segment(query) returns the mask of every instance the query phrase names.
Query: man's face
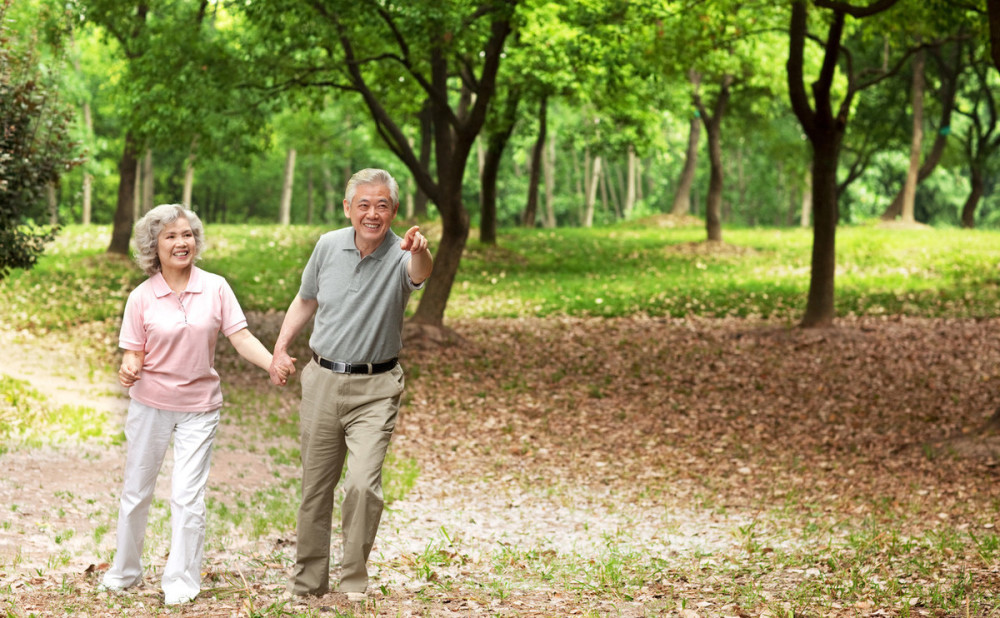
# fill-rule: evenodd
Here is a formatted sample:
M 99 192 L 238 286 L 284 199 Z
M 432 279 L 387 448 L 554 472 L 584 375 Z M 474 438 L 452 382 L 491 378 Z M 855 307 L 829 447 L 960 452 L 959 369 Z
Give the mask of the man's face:
M 350 219 L 355 232 L 356 243 L 361 247 L 363 245 L 376 246 L 383 241 L 398 210 L 393 205 L 389 188 L 382 184 L 363 184 L 357 186 L 351 204 L 344 200 L 344 211 Z

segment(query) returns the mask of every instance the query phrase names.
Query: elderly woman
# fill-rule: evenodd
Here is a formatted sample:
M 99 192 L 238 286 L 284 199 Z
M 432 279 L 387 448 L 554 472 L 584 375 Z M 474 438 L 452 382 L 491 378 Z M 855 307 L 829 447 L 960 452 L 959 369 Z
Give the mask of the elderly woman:
M 171 488 L 172 543 L 161 581 L 167 606 L 192 601 L 199 593 L 206 515 L 204 497 L 210 464 L 211 450 L 223 402 L 219 375 L 213 366 L 218 333 L 225 334 L 241 357 L 267 371 L 273 357 L 247 327 L 247 319 L 225 278 L 202 270 L 194 265 L 204 249 L 204 229 L 197 215 L 181 205 L 158 205 L 136 223 L 134 234 L 136 260 L 149 277 L 130 293 L 126 305 L 118 344 L 125 350 L 119 373 L 120 384 L 128 388 L 131 399 L 125 427 L 128 448 L 117 530 L 117 549 L 113 564 L 103 578 L 102 589 L 118 591 L 140 584 L 143 574 L 141 558 L 148 513 L 158 473 L 172 437 L 174 444 L 174 464 Z

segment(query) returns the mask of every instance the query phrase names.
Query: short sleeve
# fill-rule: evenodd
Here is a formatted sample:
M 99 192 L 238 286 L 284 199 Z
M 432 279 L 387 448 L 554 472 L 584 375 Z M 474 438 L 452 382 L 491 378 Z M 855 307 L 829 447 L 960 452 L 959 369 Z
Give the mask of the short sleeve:
M 143 318 L 141 291 L 138 287 L 128 297 L 123 316 L 119 339 L 119 347 L 126 350 L 135 351 L 141 351 L 145 350 L 146 336 Z
M 319 293 L 318 276 L 319 264 L 322 260 L 319 256 L 321 242 L 317 242 L 303 271 L 298 295 L 303 299 L 312 300 L 317 298 Z
M 247 327 L 247 320 L 235 295 L 231 287 L 225 279 L 223 279 L 219 289 L 221 313 L 221 332 L 227 337 L 236 332 Z

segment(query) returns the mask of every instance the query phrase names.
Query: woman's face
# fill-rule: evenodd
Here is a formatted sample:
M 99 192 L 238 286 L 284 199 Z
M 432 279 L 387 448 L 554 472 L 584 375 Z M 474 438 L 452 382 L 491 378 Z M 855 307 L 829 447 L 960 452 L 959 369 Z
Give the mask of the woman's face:
M 183 270 L 190 267 L 194 262 L 196 254 L 196 238 L 186 217 L 178 217 L 175 221 L 164 226 L 158 236 L 157 253 L 163 271 L 174 270 Z

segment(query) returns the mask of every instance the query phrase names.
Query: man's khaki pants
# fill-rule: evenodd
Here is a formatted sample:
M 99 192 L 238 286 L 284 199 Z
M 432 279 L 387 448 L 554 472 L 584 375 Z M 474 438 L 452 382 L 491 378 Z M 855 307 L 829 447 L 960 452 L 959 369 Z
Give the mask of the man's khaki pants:
M 311 361 L 303 370 L 300 422 L 302 473 L 302 499 L 298 513 L 297 534 L 297 557 L 290 588 L 294 595 L 323 595 L 329 591 L 332 510 L 334 501 L 334 492 L 349 452 L 345 482 L 346 493 L 342 506 L 343 557 L 339 592 L 365 592 L 368 584 L 367 560 L 374 543 L 384 504 L 382 489 L 382 466 L 395 425 L 404 384 L 403 369 L 398 365 L 389 371 L 372 375 L 335 373 Z

